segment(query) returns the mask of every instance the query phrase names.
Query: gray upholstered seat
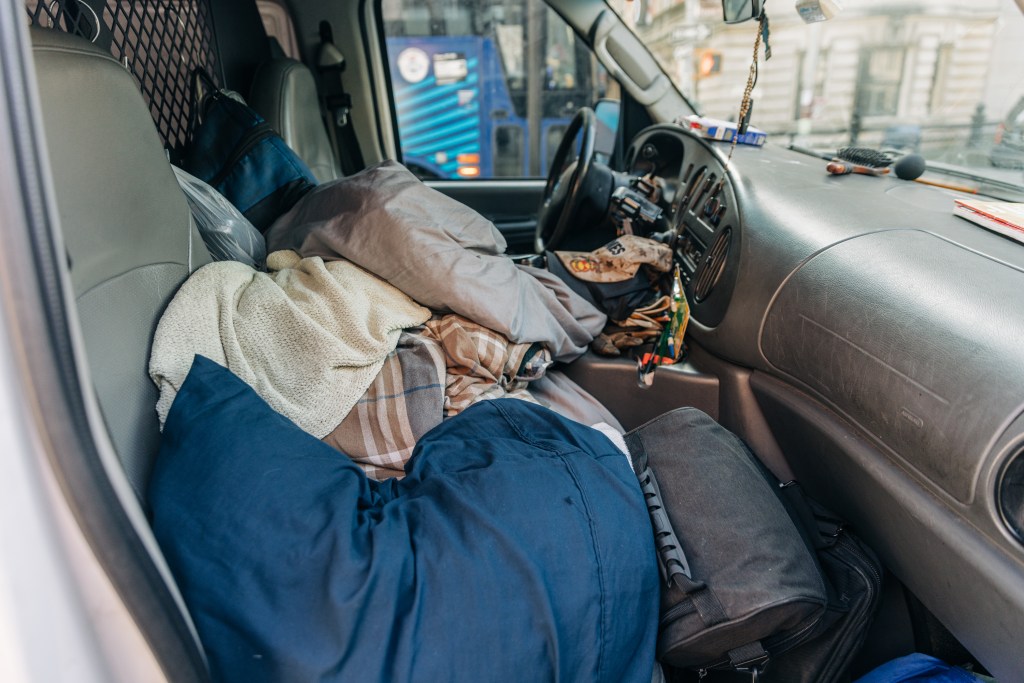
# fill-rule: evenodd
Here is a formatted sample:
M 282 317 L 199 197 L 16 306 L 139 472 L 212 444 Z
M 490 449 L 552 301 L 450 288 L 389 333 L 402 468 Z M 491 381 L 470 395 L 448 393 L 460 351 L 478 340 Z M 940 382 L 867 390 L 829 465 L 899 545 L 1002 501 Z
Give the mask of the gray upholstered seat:
M 321 116 L 315 81 L 311 71 L 302 63 L 288 58 L 276 58 L 263 63 L 256 72 L 249 96 L 249 104 L 267 120 L 280 134 L 285 141 L 307 164 L 320 182 L 336 179 L 343 175 L 336 159 Z
M 112 56 L 81 39 L 58 31 L 32 28 L 32 40 L 51 170 L 55 183 L 58 210 L 91 377 L 107 431 L 135 491 L 142 499 L 150 469 L 159 445 L 159 428 L 155 408 L 158 393 L 147 372 L 151 340 L 160 315 L 179 285 L 197 267 L 210 259 L 192 221 L 188 206 L 170 168 L 152 119 L 133 78 Z

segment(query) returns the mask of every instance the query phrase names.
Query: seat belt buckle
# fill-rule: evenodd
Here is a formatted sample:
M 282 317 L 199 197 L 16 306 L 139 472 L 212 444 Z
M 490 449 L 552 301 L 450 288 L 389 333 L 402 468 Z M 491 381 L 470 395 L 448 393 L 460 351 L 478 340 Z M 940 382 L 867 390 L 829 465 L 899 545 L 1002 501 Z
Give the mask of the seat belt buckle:
M 345 127 L 348 123 L 349 117 L 351 110 L 351 97 L 347 94 L 335 94 L 329 95 L 326 99 L 326 104 L 328 109 L 331 113 L 335 125 L 339 128 Z
M 340 107 L 332 110 L 335 125 L 339 128 L 343 128 L 348 125 L 348 119 L 350 111 L 350 107 Z

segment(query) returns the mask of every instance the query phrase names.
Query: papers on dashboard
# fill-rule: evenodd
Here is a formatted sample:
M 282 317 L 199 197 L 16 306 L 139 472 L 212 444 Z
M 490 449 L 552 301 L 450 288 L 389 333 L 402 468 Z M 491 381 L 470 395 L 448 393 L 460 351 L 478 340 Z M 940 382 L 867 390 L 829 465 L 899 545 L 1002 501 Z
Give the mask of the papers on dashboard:
M 987 229 L 1015 240 L 1024 244 L 1024 203 L 1015 203 L 1000 201 L 985 201 L 969 199 L 955 199 L 954 214 L 971 221 Z

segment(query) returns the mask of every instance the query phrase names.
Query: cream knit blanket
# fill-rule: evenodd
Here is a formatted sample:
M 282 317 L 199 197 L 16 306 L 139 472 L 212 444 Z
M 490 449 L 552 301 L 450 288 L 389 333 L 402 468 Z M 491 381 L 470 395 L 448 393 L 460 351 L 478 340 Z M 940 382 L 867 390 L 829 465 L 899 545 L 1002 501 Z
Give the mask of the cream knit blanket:
M 196 271 L 181 287 L 162 316 L 155 335 L 148 372 L 160 391 L 157 410 L 162 426 L 175 397 L 189 371 L 195 355 L 200 354 L 232 370 L 274 408 L 313 436 L 321 439 L 338 426 L 374 380 L 389 352 L 395 348 L 402 329 L 419 325 L 428 319 L 431 313 L 391 285 L 347 261 L 324 262 L 319 256 L 302 259 L 293 251 L 279 251 L 268 256 L 268 273 L 261 273 L 241 263 L 226 261 L 211 263 Z

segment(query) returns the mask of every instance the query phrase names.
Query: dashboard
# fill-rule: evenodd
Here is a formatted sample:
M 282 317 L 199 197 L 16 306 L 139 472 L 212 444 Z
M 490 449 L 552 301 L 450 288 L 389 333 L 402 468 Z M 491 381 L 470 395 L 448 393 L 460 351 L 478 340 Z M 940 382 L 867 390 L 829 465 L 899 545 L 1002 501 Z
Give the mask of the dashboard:
M 668 222 L 691 308 L 690 345 L 733 368 L 743 381 L 732 397 L 755 402 L 785 460 L 808 489 L 835 508 L 866 536 L 893 572 L 992 670 L 1018 675 L 1024 668 L 1017 635 L 1024 630 L 1024 348 L 1024 246 L 952 215 L 956 193 L 893 177 L 829 176 L 823 160 L 770 145 L 760 148 L 739 145 L 727 164 L 728 144 L 699 139 L 682 127 L 664 124 L 645 129 L 630 143 L 625 158 L 629 175 L 653 175 L 662 189 L 660 205 Z
M 677 260 L 694 316 L 706 325 L 718 325 L 727 310 L 737 263 L 734 250 L 738 250 L 741 234 L 735 195 L 719 151 L 683 133 L 679 126 L 663 125 L 647 129 L 635 139 L 625 158 L 630 175 L 645 175 L 659 178 L 667 219 L 676 235 Z

